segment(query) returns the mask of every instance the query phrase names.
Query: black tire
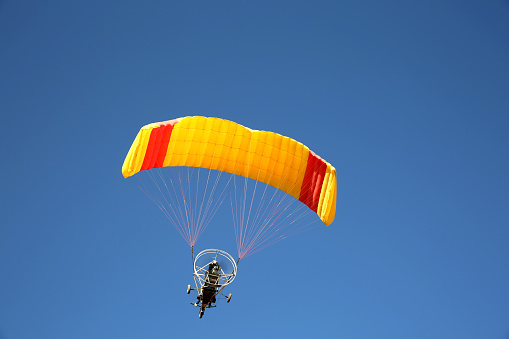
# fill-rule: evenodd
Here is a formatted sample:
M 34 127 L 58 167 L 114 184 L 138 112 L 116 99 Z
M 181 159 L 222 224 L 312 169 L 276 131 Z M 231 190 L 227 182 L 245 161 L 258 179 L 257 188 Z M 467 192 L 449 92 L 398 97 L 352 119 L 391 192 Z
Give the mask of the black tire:
M 228 296 L 226 301 L 228 302 L 226 303 L 229 303 L 231 299 L 232 295 L 231 292 Z
M 190 294 L 191 286 L 192 285 L 188 285 L 187 288 L 187 294 Z
M 204 313 L 203 311 L 204 310 L 200 311 L 199 316 L 199 318 L 202 318 Z

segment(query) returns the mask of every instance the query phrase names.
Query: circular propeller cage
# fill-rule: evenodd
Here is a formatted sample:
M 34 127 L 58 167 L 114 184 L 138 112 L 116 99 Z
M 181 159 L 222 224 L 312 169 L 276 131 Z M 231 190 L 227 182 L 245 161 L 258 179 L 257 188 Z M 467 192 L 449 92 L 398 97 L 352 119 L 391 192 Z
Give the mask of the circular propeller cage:
M 216 249 L 207 249 L 200 252 L 194 259 L 194 273 L 195 281 L 201 285 L 205 284 L 207 272 L 209 265 L 215 262 L 219 263 L 220 267 L 220 276 L 215 286 L 221 288 L 231 283 L 235 278 L 237 271 L 237 266 L 235 260 L 231 255 L 224 251 Z

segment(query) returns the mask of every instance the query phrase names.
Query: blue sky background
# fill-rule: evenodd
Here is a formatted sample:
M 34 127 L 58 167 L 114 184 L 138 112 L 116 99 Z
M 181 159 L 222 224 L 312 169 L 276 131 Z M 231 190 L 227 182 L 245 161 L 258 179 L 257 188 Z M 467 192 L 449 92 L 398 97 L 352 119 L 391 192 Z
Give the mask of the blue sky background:
M 0 0 L 0 101 L 2 174 L 0 181 L 0 339 L 49 338 L 191 338 L 209 333 L 227 338 L 291 337 L 298 338 L 509 338 L 509 2 L 500 0 L 360 1 L 20 1 Z M 192 280 L 189 247 L 135 184 L 121 177 L 121 164 L 140 126 L 188 115 L 220 116 L 252 128 L 274 131 L 299 140 L 335 166 L 338 172 L 338 213 L 331 227 L 320 227 L 281 242 L 240 262 L 238 279 L 227 290 L 233 294 L 232 302 L 207 311 L 201 320 L 184 289 Z M 220 212 L 196 245 L 197 249 L 220 248 L 234 254 L 236 250 L 230 211 Z

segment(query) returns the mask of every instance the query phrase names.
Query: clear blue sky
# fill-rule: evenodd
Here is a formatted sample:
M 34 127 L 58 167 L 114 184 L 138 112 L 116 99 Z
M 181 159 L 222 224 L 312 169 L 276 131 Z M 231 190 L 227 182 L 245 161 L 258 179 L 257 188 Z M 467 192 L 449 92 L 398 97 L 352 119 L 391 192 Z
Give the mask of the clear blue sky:
M 227 338 L 496 338 L 509 339 L 509 2 L 504 0 L 356 1 L 42 1 L 0 0 L 0 102 L 2 175 L 0 179 L 0 339 L 134 338 L 190 338 L 209 333 Z M 184 289 L 192 280 L 189 248 L 135 184 L 121 177 L 121 164 L 140 126 L 188 115 L 218 116 L 253 128 L 273 131 L 299 140 L 335 166 L 338 172 L 338 212 L 334 223 L 285 240 L 241 262 L 237 279 L 231 286 L 232 302 L 207 311 L 201 320 Z M 216 247 L 235 253 L 234 229 L 218 225 L 231 225 L 230 212 L 220 213 L 196 245 L 198 249 Z

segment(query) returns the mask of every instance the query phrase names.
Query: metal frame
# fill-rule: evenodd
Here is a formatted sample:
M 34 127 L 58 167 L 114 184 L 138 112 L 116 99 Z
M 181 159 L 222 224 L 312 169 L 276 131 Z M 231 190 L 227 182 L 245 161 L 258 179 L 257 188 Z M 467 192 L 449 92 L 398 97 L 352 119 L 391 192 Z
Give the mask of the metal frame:
M 228 260 L 231 264 L 233 268 L 231 273 L 224 272 L 221 266 L 221 275 L 219 278 L 218 284 L 211 284 L 220 289 L 221 290 L 235 279 L 237 271 L 237 267 L 236 263 L 234 259 L 231 255 L 224 251 L 216 249 L 207 249 L 202 251 L 194 258 L 193 262 L 193 266 L 194 270 L 193 275 L 197 289 L 201 288 L 206 282 L 205 277 L 206 268 L 213 260 L 207 262 L 202 266 L 198 266 L 197 263 L 198 259 L 207 255 L 211 255 L 215 257 L 212 259 L 217 261 L 219 255 L 220 256 Z
M 231 295 L 227 296 L 221 291 L 235 279 L 237 272 L 237 264 L 231 255 L 224 251 L 216 249 L 206 249 L 198 254 L 195 258 L 193 253 L 193 277 L 196 288 L 191 289 L 188 286 L 188 295 L 191 290 L 198 290 L 198 296 L 203 295 L 204 288 L 210 293 L 210 288 L 214 288 L 215 290 L 213 298 L 213 302 L 207 301 L 203 304 L 203 300 L 198 297 L 201 302 L 191 304 L 201 307 L 199 317 L 201 318 L 206 307 L 207 308 L 216 307 L 216 305 L 212 305 L 216 302 L 215 296 L 221 295 L 225 297 L 229 303 Z M 208 266 L 222 261 L 223 265 L 219 264 L 219 272 L 212 274 Z M 227 260 L 231 266 L 231 272 L 224 272 L 225 267 L 224 260 Z M 198 264 L 201 258 L 202 262 Z M 210 298 L 210 295 L 206 298 Z

